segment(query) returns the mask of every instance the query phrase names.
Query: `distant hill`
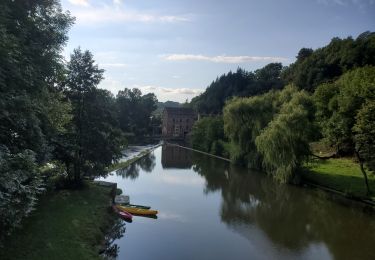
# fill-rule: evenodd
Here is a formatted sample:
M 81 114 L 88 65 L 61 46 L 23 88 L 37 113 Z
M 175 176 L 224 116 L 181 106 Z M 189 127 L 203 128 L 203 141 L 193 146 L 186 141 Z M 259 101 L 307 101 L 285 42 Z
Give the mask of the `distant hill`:
M 201 113 L 210 114 L 221 114 L 226 101 L 234 96 L 245 97 L 262 94 L 272 89 L 279 89 L 283 87 L 284 83 L 280 77 L 283 67 L 281 63 L 270 63 L 264 67 L 253 72 L 251 72 L 238 68 L 236 72 L 230 72 L 219 77 L 211 83 L 203 93 L 198 96 L 193 98 L 190 103 L 189 106 Z
M 162 112 L 165 107 L 181 107 L 179 106 L 183 105 L 178 102 L 171 101 L 168 101 L 164 102 L 158 102 L 157 105 L 157 109 L 152 113 L 155 115 L 161 115 Z

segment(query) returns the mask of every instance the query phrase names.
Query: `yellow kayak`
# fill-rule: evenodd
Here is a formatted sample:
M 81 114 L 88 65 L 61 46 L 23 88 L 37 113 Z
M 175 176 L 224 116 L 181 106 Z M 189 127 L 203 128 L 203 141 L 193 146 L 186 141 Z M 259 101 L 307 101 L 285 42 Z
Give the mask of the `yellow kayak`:
M 154 210 L 138 208 L 133 207 L 129 207 L 117 205 L 117 208 L 121 210 L 125 211 L 132 214 L 141 215 L 155 215 L 159 212 L 158 211 Z

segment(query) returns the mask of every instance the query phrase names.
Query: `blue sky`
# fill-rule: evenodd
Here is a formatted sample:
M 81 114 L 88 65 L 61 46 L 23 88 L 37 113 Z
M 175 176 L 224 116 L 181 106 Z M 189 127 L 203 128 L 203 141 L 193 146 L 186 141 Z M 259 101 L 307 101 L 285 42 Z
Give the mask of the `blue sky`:
M 69 10 L 77 21 L 69 33 L 69 41 L 65 49 L 66 58 L 78 46 L 91 51 L 100 67 L 105 69 L 105 79 L 99 86 L 115 93 L 120 89 L 137 87 L 144 93 L 154 92 L 160 101 L 172 100 L 182 102 L 199 94 L 218 76 L 241 67 L 248 70 L 255 70 L 271 62 L 282 62 L 285 66 L 294 61 L 296 55 L 302 47 L 318 48 L 324 46 L 334 37 L 358 36 L 362 31 L 375 31 L 375 0 L 253 0 L 87 0 L 62 0 L 63 9 Z

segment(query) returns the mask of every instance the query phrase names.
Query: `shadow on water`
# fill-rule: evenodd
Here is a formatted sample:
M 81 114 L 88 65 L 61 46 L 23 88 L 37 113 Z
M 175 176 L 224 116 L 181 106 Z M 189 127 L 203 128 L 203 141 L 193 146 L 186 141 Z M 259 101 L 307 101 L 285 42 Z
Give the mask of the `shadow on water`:
M 149 153 L 140 159 L 126 167 L 115 171 L 117 176 L 121 176 L 124 178 L 137 179 L 139 176 L 139 171 L 142 169 L 144 172 L 151 173 L 155 166 L 155 157 L 153 153 Z
M 324 243 L 328 248 L 334 259 L 375 259 L 375 221 L 367 214 L 357 210 L 338 205 L 328 200 L 324 192 L 308 190 L 288 185 L 278 184 L 264 174 L 236 167 L 228 163 L 194 153 L 192 158 L 194 171 L 206 179 L 205 193 L 221 191 L 222 200 L 221 205 L 221 220 L 233 230 L 249 240 L 253 240 L 251 231 L 254 226 L 260 227 L 270 240 L 280 249 L 288 249 L 294 251 L 301 251 L 313 243 Z
M 108 232 L 105 237 L 105 246 L 104 250 L 101 254 L 101 256 L 105 259 L 116 259 L 120 250 L 120 248 L 115 241 L 123 237 L 125 233 L 126 229 L 126 224 L 122 220 L 118 218 L 116 220 L 114 224 Z

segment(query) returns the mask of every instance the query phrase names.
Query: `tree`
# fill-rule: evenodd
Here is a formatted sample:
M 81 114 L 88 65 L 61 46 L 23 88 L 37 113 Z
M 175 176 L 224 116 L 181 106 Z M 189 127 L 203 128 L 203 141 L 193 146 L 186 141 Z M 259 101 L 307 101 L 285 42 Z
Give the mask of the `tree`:
M 255 139 L 257 150 L 262 154 L 264 168 L 269 172 L 273 174 L 275 178 L 281 182 L 290 182 L 310 154 L 309 143 L 313 140 L 315 131 L 314 122 L 314 113 L 312 100 L 306 92 L 302 91 L 300 92 L 295 92 L 292 98 L 289 102 L 283 104 L 280 111 L 268 125 L 261 132 Z
M 356 117 L 356 123 L 353 128 L 354 134 L 355 149 L 355 153 L 360 164 L 360 168 L 365 180 L 365 184 L 367 189 L 367 195 L 371 194 L 370 193 L 370 188 L 368 182 L 367 174 L 364 165 L 365 163 L 371 171 L 375 172 L 375 152 L 374 154 L 375 146 L 375 101 L 373 102 L 369 102 L 362 107 L 359 111 Z
M 151 93 L 143 95 L 140 90 L 136 88 L 130 89 L 125 88 L 124 90 L 119 91 L 116 97 L 117 108 L 119 112 L 118 117 L 122 131 L 135 134 L 138 138 L 152 133 L 152 128 L 151 124 L 152 112 L 156 110 L 157 106 L 157 99 L 155 94 Z
M 262 94 L 272 89 L 281 89 L 283 85 L 283 81 L 280 77 L 282 69 L 281 63 L 270 63 L 264 67 L 253 72 L 248 72 L 240 68 L 238 68 L 236 72 L 230 72 L 221 76 L 211 83 L 202 94 L 192 99 L 189 105 L 201 113 L 210 114 L 221 114 L 226 101 L 230 100 L 233 97 L 248 97 Z
M 114 98 L 108 91 L 97 89 L 97 86 L 103 78 L 103 70 L 96 65 L 92 54 L 88 51 L 83 52 L 79 49 L 75 49 L 68 64 L 68 73 L 66 82 L 64 86 L 64 91 L 72 106 L 72 123 L 68 132 L 61 135 L 58 144 L 58 148 L 55 153 L 66 165 L 67 171 L 71 181 L 76 185 L 80 185 L 83 175 L 101 175 L 105 173 L 105 167 L 109 166 L 112 162 L 120 157 L 125 141 L 121 131 L 118 126 L 116 110 Z
M 51 152 L 53 148 L 51 141 L 60 124 L 54 115 L 50 102 L 54 102 L 57 108 L 61 105 L 61 99 L 56 96 L 56 85 L 60 82 L 64 65 L 62 61 L 61 51 L 67 40 L 67 32 L 74 20 L 68 12 L 64 13 L 58 0 L 35 0 L 33 1 L 0 1 L 0 142 L 1 146 L 0 157 L 0 237 L 6 234 L 19 224 L 24 216 L 28 215 L 35 205 L 42 184 L 38 168 L 51 158 Z
M 324 84 L 318 87 L 314 95 L 314 98 L 317 105 L 317 117 L 323 130 L 322 134 L 329 142 L 329 144 L 336 146 L 339 153 L 355 154 L 358 159 L 361 170 L 364 176 L 367 189 L 369 194 L 368 183 L 364 165 L 373 165 L 373 159 L 370 155 L 371 145 L 372 141 L 370 137 L 372 133 L 371 127 L 373 126 L 372 119 L 372 115 L 369 114 L 373 109 L 372 105 L 375 101 L 375 67 L 368 66 L 356 69 L 348 72 L 341 76 L 338 80 L 331 84 Z
M 313 92 L 320 84 L 332 82 L 345 73 L 353 69 L 363 67 L 367 65 L 375 65 L 375 32 L 364 32 L 355 39 L 351 37 L 342 39 L 334 37 L 328 45 L 313 51 L 310 49 L 303 48 L 299 51 L 296 62 L 289 65 L 282 73 L 282 78 L 289 83 L 294 83 L 298 88 Z
M 206 117 L 201 119 L 195 123 L 192 129 L 191 138 L 192 147 L 199 150 L 210 153 L 218 155 L 223 155 L 224 149 L 221 142 L 225 141 L 223 120 L 222 116 L 217 116 L 215 117 Z
M 2 231 L 0 234 L 0 241 L 16 227 L 20 225 L 22 219 L 30 214 L 30 213 L 34 208 L 37 201 L 37 195 L 43 191 L 43 184 L 35 157 L 35 153 L 30 150 L 26 150 L 21 153 L 13 154 L 4 146 L 0 146 L 0 224 L 0 228 Z
M 370 102 L 374 100 L 375 84 L 375 67 L 370 67 L 366 66 L 346 73 L 333 83 L 320 85 L 316 90 L 314 94 L 314 98 L 317 109 L 316 113 L 317 119 L 322 129 L 322 133 L 330 145 L 337 146 L 337 152 L 343 154 L 352 154 L 354 150 L 353 132 L 352 129 L 355 123 L 357 113 L 366 102 Z

